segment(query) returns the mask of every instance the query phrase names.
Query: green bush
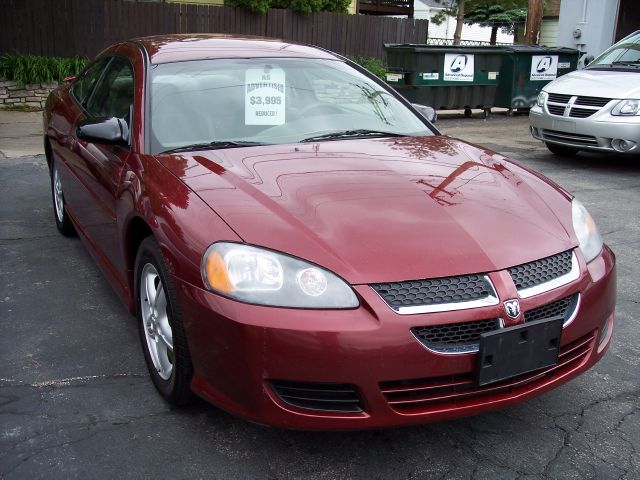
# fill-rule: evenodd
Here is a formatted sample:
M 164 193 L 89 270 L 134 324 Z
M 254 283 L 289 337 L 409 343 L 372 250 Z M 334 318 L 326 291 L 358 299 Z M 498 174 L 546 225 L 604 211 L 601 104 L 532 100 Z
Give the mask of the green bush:
M 306 14 L 318 11 L 326 11 L 343 13 L 347 13 L 348 6 L 352 2 L 349 0 L 225 0 L 225 5 L 241 7 L 253 12 L 265 14 L 269 8 L 291 9 L 296 12 Z
M 367 70 L 381 79 L 386 81 L 386 74 L 387 70 L 382 61 L 377 58 L 373 57 L 369 57 L 346 55 L 350 60 L 358 64 Z
M 12 53 L 5 53 L 0 56 L 0 76 L 8 80 L 16 81 L 19 85 L 23 86 L 27 84 L 60 82 L 66 77 L 76 74 L 82 70 L 88 61 L 86 57 L 79 56 L 71 57 L 52 57 L 27 55 Z

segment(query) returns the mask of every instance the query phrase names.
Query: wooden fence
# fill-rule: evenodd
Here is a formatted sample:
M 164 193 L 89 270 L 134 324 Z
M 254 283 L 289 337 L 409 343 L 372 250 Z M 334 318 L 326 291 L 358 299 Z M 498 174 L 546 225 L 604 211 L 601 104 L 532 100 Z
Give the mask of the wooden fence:
M 67 56 L 80 55 L 94 56 L 110 44 L 124 39 L 155 34 L 182 33 L 224 33 L 265 36 L 317 45 L 339 53 L 377 57 L 384 60 L 383 43 L 424 43 L 429 21 L 412 19 L 320 12 L 304 16 L 288 10 L 271 9 L 266 15 L 255 14 L 239 8 L 173 3 L 140 2 L 128 0 L 0 0 L 0 52 L 13 51 L 38 55 Z

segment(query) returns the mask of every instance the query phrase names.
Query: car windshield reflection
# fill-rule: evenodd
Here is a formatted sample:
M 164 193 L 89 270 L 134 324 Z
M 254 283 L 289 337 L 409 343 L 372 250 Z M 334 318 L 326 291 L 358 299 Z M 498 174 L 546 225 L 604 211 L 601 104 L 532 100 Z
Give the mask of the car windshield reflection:
M 151 141 L 153 153 L 240 146 L 293 143 L 311 139 L 326 141 L 340 137 L 358 137 L 345 132 L 375 132 L 380 136 L 409 136 L 434 134 L 420 118 L 383 86 L 341 61 L 312 59 L 259 58 L 203 60 L 161 64 L 153 67 L 151 94 Z

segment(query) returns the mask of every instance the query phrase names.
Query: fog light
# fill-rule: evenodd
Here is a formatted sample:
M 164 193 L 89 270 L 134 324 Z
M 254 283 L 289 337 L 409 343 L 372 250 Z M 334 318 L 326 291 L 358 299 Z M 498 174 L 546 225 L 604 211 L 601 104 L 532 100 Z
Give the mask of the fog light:
M 615 151 L 623 153 L 628 152 L 632 150 L 636 147 L 636 142 L 630 140 L 620 139 L 613 139 L 612 142 L 612 147 Z

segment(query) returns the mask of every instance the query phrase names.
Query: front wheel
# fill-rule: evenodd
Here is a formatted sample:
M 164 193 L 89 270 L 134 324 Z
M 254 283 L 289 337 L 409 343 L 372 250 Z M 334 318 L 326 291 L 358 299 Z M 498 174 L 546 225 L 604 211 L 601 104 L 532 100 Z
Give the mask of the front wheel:
M 170 276 L 165 266 L 163 256 L 154 237 L 148 237 L 141 244 L 137 255 L 135 267 L 137 311 L 140 338 L 146 362 L 155 387 L 168 402 L 177 405 L 189 404 L 193 397 L 190 387 L 193 371 L 174 287 Z
M 64 198 L 62 183 L 55 158 L 52 158 L 51 165 L 51 181 L 52 195 L 54 214 L 57 229 L 62 235 L 71 237 L 76 235 L 76 231 L 66 210 L 66 206 Z
M 571 147 L 567 147 L 547 142 L 545 144 L 549 151 L 556 155 L 564 157 L 572 157 L 577 154 L 579 150 Z

